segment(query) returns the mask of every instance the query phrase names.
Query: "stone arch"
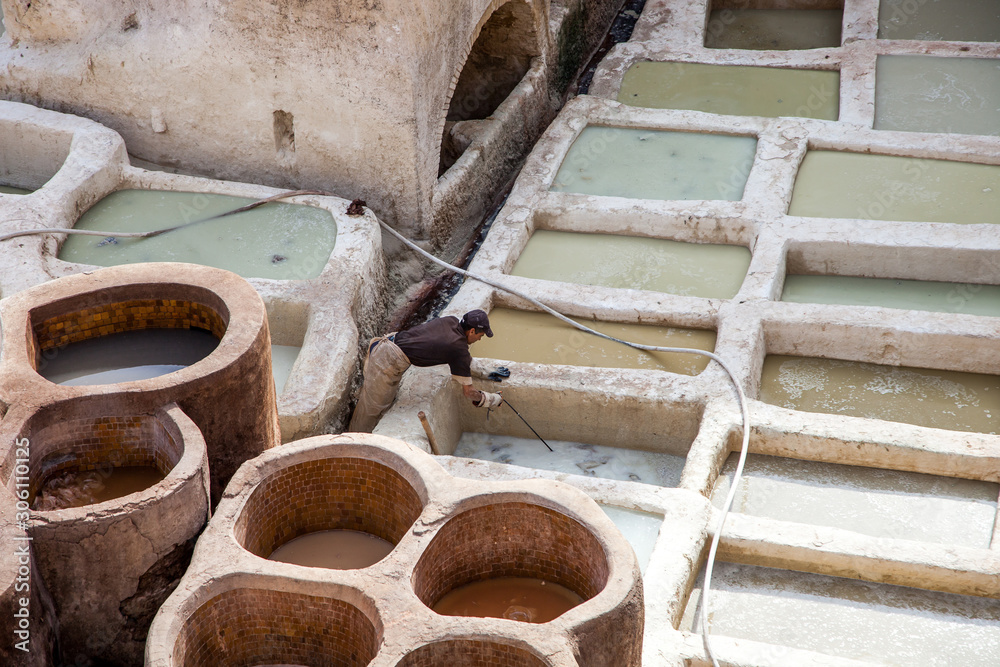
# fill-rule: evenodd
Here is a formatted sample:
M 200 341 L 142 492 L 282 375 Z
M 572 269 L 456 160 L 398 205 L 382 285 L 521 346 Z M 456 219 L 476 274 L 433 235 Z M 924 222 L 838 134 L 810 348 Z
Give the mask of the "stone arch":
M 442 138 L 440 148 L 439 175 L 448 169 L 461 155 L 477 133 L 476 122 L 488 118 L 511 93 L 531 67 L 532 59 L 541 54 L 534 18 L 533 8 L 524 0 L 493 0 L 477 26 L 465 51 L 461 66 L 455 72 L 450 87 L 447 106 L 442 111 Z

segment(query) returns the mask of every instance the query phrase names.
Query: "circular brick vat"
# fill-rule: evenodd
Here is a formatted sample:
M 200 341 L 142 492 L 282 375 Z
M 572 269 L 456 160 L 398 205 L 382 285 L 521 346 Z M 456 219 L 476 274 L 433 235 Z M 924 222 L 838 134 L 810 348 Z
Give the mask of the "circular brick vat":
M 34 576 L 48 588 L 59 614 L 59 638 L 64 655 L 104 658 L 120 664 L 137 664 L 142 658 L 146 633 L 156 611 L 182 576 L 189 562 L 195 539 L 207 520 L 209 508 L 207 453 L 204 440 L 195 425 L 175 403 L 150 414 L 113 412 L 97 396 L 30 411 L 18 409 L 8 414 L 0 430 L 0 438 L 26 443 L 28 458 L 15 458 L 15 448 L 0 465 L 2 483 L 22 501 L 30 503 L 44 481 L 68 472 L 85 474 L 89 482 L 110 482 L 117 467 L 140 466 L 156 469 L 152 483 L 133 487 L 133 493 L 79 506 L 60 504 L 61 509 L 31 509 L 29 531 L 38 566 Z M 62 490 L 76 491 L 78 501 L 82 488 L 79 477 Z
M 431 609 L 448 593 L 467 584 L 496 578 L 519 577 L 538 579 L 566 587 L 586 601 L 598 595 L 608 582 L 610 566 L 608 557 L 600 541 L 587 527 L 559 511 L 526 501 L 497 501 L 460 512 L 447 521 L 424 551 L 414 570 L 412 581 L 416 596 Z
M 549 667 L 550 663 L 537 656 L 532 652 L 524 648 L 481 639 L 456 639 L 424 645 L 408 654 L 396 664 L 396 667 L 437 667 L 441 665 L 452 667 L 481 667 L 485 665 L 492 667 Z
M 298 537 L 319 531 L 334 530 L 361 531 L 395 544 L 407 533 L 423 509 L 423 502 L 414 487 L 399 472 L 380 462 L 356 456 L 332 456 L 292 464 L 271 474 L 258 485 L 248 499 L 235 523 L 235 535 L 241 546 L 256 555 L 266 559 L 277 548 Z
M 374 658 L 381 640 L 381 625 L 354 605 L 338 599 L 272 589 L 235 588 L 218 594 L 205 602 L 186 619 L 174 646 L 172 664 L 187 667 L 239 667 L 257 665 L 282 665 L 364 667 Z

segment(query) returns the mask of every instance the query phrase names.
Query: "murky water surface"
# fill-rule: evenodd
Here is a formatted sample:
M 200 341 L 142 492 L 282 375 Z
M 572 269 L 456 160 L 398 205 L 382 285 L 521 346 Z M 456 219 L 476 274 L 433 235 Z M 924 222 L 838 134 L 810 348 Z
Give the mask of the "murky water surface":
M 345 570 L 365 568 L 378 562 L 390 553 L 394 547 L 392 543 L 373 535 L 360 531 L 338 529 L 312 532 L 296 538 L 284 544 L 270 554 L 269 559 L 303 566 Z
M 458 443 L 453 456 L 503 463 L 525 467 L 599 478 L 673 487 L 678 484 L 685 461 L 683 457 L 665 454 L 550 439 L 541 434 L 554 451 L 550 452 L 540 440 L 482 433 L 465 432 Z
M 164 479 L 165 475 L 154 466 L 124 466 L 105 469 L 85 471 L 68 471 L 54 475 L 44 481 L 32 503 L 32 509 L 38 511 L 47 511 L 80 507 L 116 499 L 134 493 L 146 490 Z
M 843 10 L 785 9 L 721 9 L 710 12 L 706 33 L 705 46 L 709 48 L 764 50 L 793 50 L 840 46 Z
M 940 57 L 917 55 L 882 55 L 877 57 L 874 129 L 921 132 L 984 135 L 1000 135 L 1000 59 Z
M 771 117 L 789 116 L 837 120 L 839 112 L 839 72 L 813 70 L 671 62 L 639 62 L 631 66 L 626 72 L 617 98 L 619 102 L 640 107 L 694 110 L 718 114 Z
M 559 192 L 658 200 L 741 200 L 756 151 L 756 137 L 589 126 L 583 130 L 569 150 L 550 189 Z
M 120 332 L 81 341 L 43 352 L 38 371 L 43 377 L 54 383 L 73 386 L 80 385 L 100 385 L 153 378 L 185 368 L 208 356 L 219 345 L 219 339 L 205 329 L 146 329 Z
M 997 508 L 1000 484 L 906 472 L 749 454 L 733 506 L 733 511 L 773 519 L 840 528 L 873 536 L 922 541 L 989 549 Z M 729 457 L 713 490 L 712 501 L 720 509 L 729 491 L 738 458 L 735 453 Z
M 641 573 L 645 574 L 658 535 L 663 522 L 663 516 L 646 512 L 628 509 L 610 505 L 600 504 L 601 509 L 609 516 L 633 548 L 636 554 Z
M 878 39 L 889 39 L 995 42 L 1000 41 L 1000 5 L 994 0 L 879 0 Z
M 536 230 L 511 271 L 512 275 L 539 279 L 627 289 L 636 289 L 707 298 L 731 298 L 738 292 L 752 259 L 749 249 L 742 246 L 688 243 L 668 240 L 605 234 Z
M 954 223 L 959 224 L 1000 223 L 1000 166 L 930 159 L 819 150 L 809 150 L 802 162 L 794 186 L 788 215 L 831 218 Z
M 270 203 L 252 210 L 196 224 L 151 238 L 137 239 L 70 235 L 57 255 L 64 261 L 105 266 L 149 262 L 187 262 L 230 270 L 242 276 L 286 280 L 302 280 L 317 277 L 327 263 L 336 241 L 336 224 L 330 212 L 315 207 L 282 203 Z M 165 229 L 200 220 L 253 203 L 252 199 L 220 195 L 169 191 L 123 190 L 111 194 L 94 205 L 77 222 L 74 228 L 115 232 L 142 232 Z
M 275 381 L 277 394 L 280 396 L 283 391 L 294 364 L 301 350 L 301 346 L 277 345 L 271 344 L 272 358 L 272 373 Z
M 990 433 L 1000 432 L 1000 376 L 952 371 L 882 365 L 832 359 L 768 355 L 763 365 L 759 400 L 775 405 L 802 411 L 856 416 L 951 430 Z
M 827 275 L 787 275 L 780 300 L 787 302 L 871 306 L 901 309 L 992 316 L 1000 316 L 1000 286 L 964 283 L 873 278 Z
M 666 371 L 689 375 L 698 375 L 706 366 L 709 360 L 701 355 L 642 351 L 580 331 L 546 313 L 540 313 L 499 308 L 490 312 L 491 327 L 495 334 L 494 338 L 485 338 L 469 347 L 473 357 L 544 364 L 559 364 L 608 368 L 628 368 Z M 713 351 L 717 334 L 711 331 L 648 325 L 596 322 L 580 319 L 587 326 L 620 339 L 649 345 L 690 348 Z
M 581 597 L 569 589 L 558 584 L 538 579 L 515 577 L 504 577 L 474 582 L 450 591 L 432 609 L 441 615 L 502 618 L 524 622 L 541 623 L 550 621 L 583 602 Z
M 719 634 L 895 667 L 952 667 L 992 667 L 1000 663 L 1000 604 L 997 600 L 936 592 L 777 569 L 717 562 L 713 573 L 709 612 L 712 634 Z M 688 603 L 680 629 L 700 631 L 700 598 L 702 579 L 700 575 Z

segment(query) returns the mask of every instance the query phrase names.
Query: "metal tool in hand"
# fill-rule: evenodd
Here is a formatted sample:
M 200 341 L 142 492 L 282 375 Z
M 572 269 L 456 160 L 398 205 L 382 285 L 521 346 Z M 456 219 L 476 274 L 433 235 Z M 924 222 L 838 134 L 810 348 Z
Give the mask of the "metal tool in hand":
M 502 402 L 508 405 L 521 420 L 532 432 L 537 438 L 543 442 L 550 452 L 554 451 L 542 437 L 535 430 L 506 399 L 502 397 Z

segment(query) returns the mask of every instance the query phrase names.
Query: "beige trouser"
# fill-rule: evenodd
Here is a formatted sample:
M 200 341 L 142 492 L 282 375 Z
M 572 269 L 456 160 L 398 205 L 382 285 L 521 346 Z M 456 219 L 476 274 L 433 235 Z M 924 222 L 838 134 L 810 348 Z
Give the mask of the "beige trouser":
M 357 405 L 352 416 L 348 430 L 354 432 L 371 432 L 381 417 L 388 409 L 395 399 L 402 375 L 410 365 L 408 358 L 393 341 L 388 340 L 388 335 L 370 341 L 369 346 L 377 340 L 378 344 L 367 356 L 363 370 L 363 383 Z

